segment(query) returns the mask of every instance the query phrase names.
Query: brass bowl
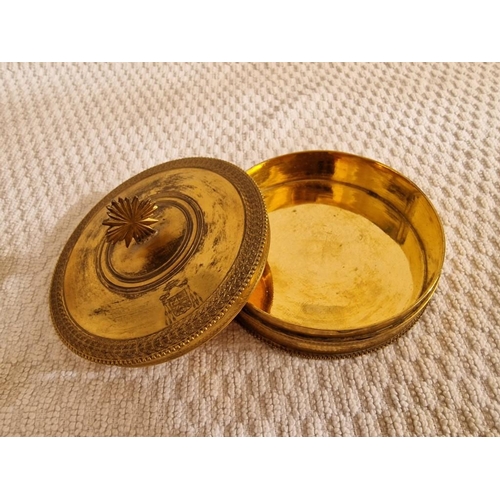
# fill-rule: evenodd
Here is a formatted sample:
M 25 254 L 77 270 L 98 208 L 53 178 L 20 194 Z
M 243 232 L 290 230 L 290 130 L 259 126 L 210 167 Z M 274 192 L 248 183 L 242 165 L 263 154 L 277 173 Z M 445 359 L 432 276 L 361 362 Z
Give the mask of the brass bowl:
M 445 255 L 444 231 L 436 211 L 424 193 L 412 182 L 394 170 L 376 161 L 345 153 L 325 151 L 306 151 L 270 159 L 251 168 L 248 173 L 258 185 L 264 197 L 270 221 L 271 243 L 267 266 L 259 283 L 239 317 L 243 324 L 270 342 L 284 348 L 312 355 L 337 356 L 344 357 L 369 351 L 389 343 L 408 330 L 421 315 L 437 286 Z

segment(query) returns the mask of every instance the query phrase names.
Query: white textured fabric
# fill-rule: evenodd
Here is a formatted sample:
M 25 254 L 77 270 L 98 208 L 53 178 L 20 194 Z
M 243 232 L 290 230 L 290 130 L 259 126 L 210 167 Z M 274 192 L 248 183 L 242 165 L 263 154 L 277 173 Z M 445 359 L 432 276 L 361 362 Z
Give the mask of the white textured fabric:
M 309 435 L 314 436 L 357 435 L 500 435 L 500 280 L 499 276 L 500 192 L 500 64 L 1 64 L 0 69 L 0 286 L 0 435 L 205 436 Z M 48 300 L 51 276 L 60 251 L 80 220 L 107 192 L 140 171 L 165 161 L 190 156 L 210 156 L 230 161 L 246 169 L 267 158 L 304 149 L 328 149 L 350 152 L 383 161 L 415 181 L 433 201 L 445 224 L 447 255 L 439 288 L 419 322 L 402 339 L 372 354 L 345 360 L 310 360 L 284 353 L 254 338 L 235 322 L 213 340 L 185 356 L 157 366 L 135 369 L 103 366 L 80 359 L 61 343 L 50 320 Z

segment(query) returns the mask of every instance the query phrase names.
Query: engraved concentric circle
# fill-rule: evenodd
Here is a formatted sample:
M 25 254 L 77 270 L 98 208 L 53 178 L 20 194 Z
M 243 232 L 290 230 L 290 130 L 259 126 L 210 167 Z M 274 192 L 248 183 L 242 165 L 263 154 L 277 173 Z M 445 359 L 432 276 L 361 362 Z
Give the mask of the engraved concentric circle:
M 166 227 L 159 226 L 157 230 L 157 237 L 149 239 L 139 245 L 131 246 L 110 244 L 107 240 L 103 239 L 96 259 L 96 269 L 99 277 L 106 287 L 125 294 L 132 294 L 152 289 L 166 282 L 180 270 L 198 249 L 203 237 L 203 214 L 198 204 L 192 199 L 180 193 L 173 192 L 163 196 L 156 200 L 158 216 Z

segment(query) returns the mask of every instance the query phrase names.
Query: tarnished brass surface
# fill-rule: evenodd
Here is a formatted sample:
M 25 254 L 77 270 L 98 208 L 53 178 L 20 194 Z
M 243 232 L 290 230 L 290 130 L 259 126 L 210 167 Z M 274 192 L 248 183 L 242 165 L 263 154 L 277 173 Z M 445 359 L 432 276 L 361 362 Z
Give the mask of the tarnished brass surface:
M 236 316 L 246 302 L 263 271 L 269 246 L 267 215 L 261 194 L 252 179 L 238 167 L 220 160 L 201 158 L 188 158 L 159 165 L 143 172 L 121 185 L 101 201 L 82 221 L 64 248 L 55 270 L 50 297 L 52 317 L 57 330 L 65 343 L 76 353 L 90 360 L 110 364 L 136 366 L 161 362 L 181 355 L 214 336 Z M 107 227 L 121 229 L 106 236 Z M 153 208 L 156 225 L 151 230 Z
M 243 323 L 269 341 L 287 348 L 313 354 L 340 356 L 363 352 L 384 345 L 408 329 L 419 316 L 436 288 L 444 258 L 444 233 L 437 213 L 427 198 L 417 186 L 397 172 L 375 161 L 340 152 L 312 151 L 287 155 L 263 162 L 248 171 L 262 191 L 269 214 L 271 233 L 271 244 L 267 265 L 262 278 L 239 317 Z

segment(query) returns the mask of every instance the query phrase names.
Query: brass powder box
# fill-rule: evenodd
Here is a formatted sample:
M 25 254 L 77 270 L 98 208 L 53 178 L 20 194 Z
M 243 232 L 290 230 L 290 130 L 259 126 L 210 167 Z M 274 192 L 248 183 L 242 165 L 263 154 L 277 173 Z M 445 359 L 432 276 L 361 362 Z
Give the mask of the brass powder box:
M 112 191 L 84 218 L 67 243 L 56 266 L 50 296 L 52 319 L 60 336 L 70 349 L 87 359 L 108 364 L 139 366 L 161 362 L 180 356 L 216 335 L 236 316 L 248 329 L 276 346 L 314 356 L 343 357 L 363 353 L 387 344 L 409 329 L 420 316 L 436 288 L 444 258 L 444 233 L 437 212 L 420 189 L 399 173 L 375 161 L 344 153 L 325 151 L 305 151 L 268 160 L 245 172 L 238 167 L 218 159 L 190 158 L 172 161 L 142 172 Z

